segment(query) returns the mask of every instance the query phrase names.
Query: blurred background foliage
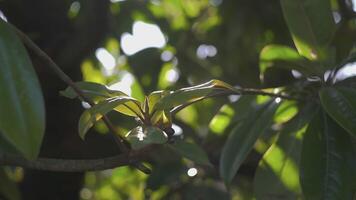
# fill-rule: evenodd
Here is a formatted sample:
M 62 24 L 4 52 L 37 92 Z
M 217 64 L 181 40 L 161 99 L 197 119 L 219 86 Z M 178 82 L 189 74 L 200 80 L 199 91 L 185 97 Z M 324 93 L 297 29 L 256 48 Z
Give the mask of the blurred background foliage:
M 25 32 L 60 65 L 69 76 L 78 81 L 83 80 L 106 84 L 111 88 L 124 91 L 143 101 L 144 95 L 156 90 L 172 90 L 200 83 L 212 79 L 219 79 L 238 87 L 267 88 L 296 83 L 299 79 L 286 70 L 269 68 L 261 76 L 259 54 L 263 47 L 269 44 L 279 44 L 293 47 L 292 40 L 284 20 L 279 1 L 246 0 L 53 0 L 0 0 L 1 14 Z M 0 174 L 3 177 L 6 173 L 20 184 L 23 199 L 46 199 L 46 192 L 54 199 L 99 199 L 103 200 L 124 199 L 213 199 L 253 199 L 252 181 L 258 161 L 274 139 L 268 136 L 278 131 L 278 127 L 273 127 L 256 144 L 254 150 L 242 166 L 230 187 L 226 188 L 217 171 L 220 153 L 227 136 L 233 125 L 244 118 L 252 107 L 266 100 L 261 97 L 247 96 L 236 103 L 237 95 L 203 101 L 185 109 L 176 116 L 174 129 L 180 136 L 199 144 L 207 151 L 210 161 L 216 168 L 200 166 L 188 160 L 183 159 L 168 149 L 161 148 L 147 159 L 154 172 L 150 175 L 145 175 L 136 170 L 126 167 L 103 171 L 69 174 L 23 170 L 6 170 Z M 78 102 L 74 103 L 59 96 L 58 91 L 66 87 L 58 81 L 53 81 L 54 77 L 34 60 L 45 92 L 48 116 L 47 131 L 41 154 L 48 157 L 83 158 L 98 157 L 116 153 L 115 147 L 107 147 L 110 140 L 106 135 L 107 130 L 103 124 L 98 123 L 88 136 L 88 141 L 81 142 L 76 133 L 76 123 L 82 108 Z M 354 14 L 351 0 L 332 0 L 335 20 L 342 20 L 340 32 L 349 40 L 354 38 L 355 20 L 349 15 Z M 285 101 L 279 108 L 274 118 L 275 122 L 282 123 L 292 118 L 298 110 L 297 106 L 292 102 Z M 135 122 L 113 112 L 110 117 L 122 135 L 135 126 Z M 10 199 L 19 199 L 14 194 Z M 98 138 L 103 142 L 96 142 Z

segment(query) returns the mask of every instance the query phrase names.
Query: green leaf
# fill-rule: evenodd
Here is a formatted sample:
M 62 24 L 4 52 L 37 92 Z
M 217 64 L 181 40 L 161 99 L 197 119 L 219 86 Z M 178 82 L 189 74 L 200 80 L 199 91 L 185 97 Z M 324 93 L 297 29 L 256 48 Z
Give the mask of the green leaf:
M 266 69 L 267 68 L 271 66 L 274 66 L 289 70 L 296 70 L 305 75 L 305 76 L 316 75 L 321 74 L 321 72 L 318 72 L 311 62 L 310 62 L 303 57 L 299 55 L 299 53 L 293 49 L 287 46 L 279 45 L 269 45 L 265 47 L 261 50 L 260 57 L 260 69 L 262 74 Z
M 5 200 L 19 200 L 21 199 L 21 195 L 19 190 L 17 186 L 16 187 L 16 183 L 11 180 L 10 179 L 5 170 L 5 168 L 1 167 L 0 168 L 0 197 L 3 197 L 7 199 Z
M 165 132 L 160 129 L 156 127 L 151 126 L 149 127 L 144 127 L 138 126 L 130 131 L 126 136 L 127 139 L 131 145 L 132 149 L 139 149 L 150 144 L 163 144 L 167 142 L 168 138 Z
M 344 87 L 328 87 L 322 89 L 319 94 L 321 101 L 323 107 L 327 112 L 335 121 L 352 135 L 356 138 L 356 89 Z
M 198 164 L 205 165 L 211 165 L 211 164 L 205 151 L 199 146 L 193 143 L 187 142 L 183 140 L 178 140 L 173 144 L 169 144 L 169 146 L 179 154 L 184 157 Z
M 165 110 L 173 108 L 173 107 L 192 102 L 200 100 L 206 98 L 206 97 L 214 92 L 229 91 L 237 91 L 235 88 L 228 84 L 224 82 L 217 80 L 211 80 L 211 81 L 195 86 L 191 87 L 183 88 L 166 95 L 158 101 L 154 107 L 154 110 Z
M 330 42 L 336 29 L 334 21 L 331 10 L 330 1 L 328 0 L 280 0 L 284 16 L 292 36 L 294 43 L 297 48 L 299 53 L 310 60 L 324 60 L 327 56 L 323 50 Z
M 221 176 L 227 184 L 231 182 L 237 171 L 244 160 L 250 151 L 260 135 L 262 135 L 266 128 L 268 128 L 273 118 L 274 114 L 279 105 L 273 100 L 261 106 L 252 111 L 249 116 L 248 116 L 233 129 L 228 138 L 226 142 L 222 151 L 220 162 L 220 174 Z
M 310 124 L 303 139 L 303 144 L 301 158 L 301 164 L 300 168 L 301 172 L 301 182 L 303 193 L 306 199 L 322 199 L 326 200 L 345 199 L 353 199 L 353 194 L 356 188 L 355 181 L 355 172 L 356 166 L 355 159 L 356 155 L 352 146 L 350 136 L 336 123 L 323 112 L 320 112 L 313 120 Z
M 96 103 L 100 102 L 113 97 L 127 97 L 129 96 L 120 91 L 112 90 L 109 89 L 104 85 L 98 83 L 90 82 L 77 82 L 75 83 L 87 98 Z M 126 115 L 135 117 L 137 113 L 141 113 L 139 108 L 140 102 L 136 100 L 137 101 L 126 102 L 125 105 L 116 107 L 115 110 Z M 77 94 L 71 87 L 69 87 L 59 93 L 64 96 L 72 99 L 76 98 L 80 98 L 82 100 Z
M 150 114 L 152 114 L 154 109 L 153 109 L 158 102 L 165 96 L 171 92 L 169 91 L 156 91 L 152 92 L 148 97 L 149 111 Z
M 75 85 L 82 91 L 85 96 L 94 102 L 97 102 L 111 97 L 124 96 L 129 96 L 124 93 L 120 91 L 111 90 L 106 87 L 107 86 L 98 83 L 90 82 L 76 82 Z M 78 97 L 77 93 L 70 87 L 68 87 L 64 90 L 59 92 L 61 95 L 71 99 L 78 98 Z
M 304 107 L 298 114 L 284 125 L 282 130 L 279 134 L 277 141 L 269 148 L 260 161 L 254 178 L 255 194 L 257 199 L 274 199 L 278 197 L 278 199 L 301 199 L 301 189 L 299 181 L 299 169 L 300 155 L 302 147 L 302 139 L 305 129 L 306 124 L 311 120 L 317 110 L 317 106 L 310 104 Z
M 25 48 L 15 33 L 7 23 L 0 19 L 0 131 L 2 135 L 1 138 L 3 138 L 20 152 L 28 159 L 33 159 L 37 157 L 41 144 L 44 133 L 45 125 L 45 113 L 44 102 L 40 86 L 31 62 Z
M 100 102 L 94 106 L 84 111 L 81 116 L 79 120 L 79 134 L 82 139 L 84 139 L 87 132 L 94 124 L 94 123 L 100 119 L 107 113 L 113 110 L 113 109 L 117 110 L 118 107 L 125 106 L 129 103 L 130 103 L 134 106 L 139 107 L 135 103 L 136 100 L 130 97 L 126 97 L 122 96 L 123 97 L 116 97 L 110 98 Z M 138 116 L 141 115 L 141 112 L 136 115 Z M 127 106 L 127 107 L 131 106 L 131 105 Z

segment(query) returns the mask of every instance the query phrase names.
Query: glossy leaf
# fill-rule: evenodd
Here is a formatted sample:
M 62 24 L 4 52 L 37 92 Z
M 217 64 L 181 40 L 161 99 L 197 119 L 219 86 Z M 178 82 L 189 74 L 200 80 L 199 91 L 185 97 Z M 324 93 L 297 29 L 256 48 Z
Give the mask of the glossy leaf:
M 329 117 L 324 113 L 320 112 L 313 120 L 310 124 L 303 139 L 303 144 L 301 158 L 301 164 L 300 168 L 301 172 L 301 182 L 303 193 L 306 199 L 322 199 L 326 200 L 345 199 L 352 199 L 356 188 L 355 181 L 355 174 L 356 164 L 354 159 L 356 155 L 353 148 L 349 135 Z
M 263 156 L 259 163 L 254 179 L 255 193 L 257 199 L 301 199 L 301 189 L 299 181 L 299 165 L 302 146 L 302 138 L 307 124 L 314 115 L 318 108 L 313 103 L 305 106 L 297 115 L 285 124 L 276 141 L 267 151 Z
M 111 97 L 122 96 L 129 96 L 124 93 L 120 91 L 111 90 L 109 89 L 104 85 L 98 83 L 90 82 L 76 82 L 75 84 L 83 93 L 86 97 L 90 99 L 94 102 L 97 102 Z M 60 92 L 61 95 L 71 99 L 78 98 L 77 94 L 71 87 L 67 87 L 66 89 Z
M 305 57 L 311 60 L 320 60 L 325 59 L 326 56 L 323 50 L 330 42 L 336 29 L 334 21 L 331 10 L 330 1 L 326 0 L 280 0 L 284 16 L 292 36 L 294 43 L 297 48 L 299 53 Z
M 156 127 L 144 127 L 138 126 L 130 131 L 126 136 L 127 139 L 131 145 L 132 149 L 139 149 L 150 144 L 163 144 L 167 142 L 168 138 L 165 132 L 160 129 Z
M 225 91 L 236 91 L 236 89 L 230 85 L 224 82 L 217 80 L 211 80 L 211 81 L 195 86 L 191 87 L 183 88 L 166 95 L 154 106 L 154 110 L 165 110 L 173 108 L 173 107 L 192 102 L 206 98 L 206 97 L 214 92 Z
M 175 143 L 168 145 L 179 154 L 184 157 L 198 164 L 207 165 L 211 165 L 211 164 L 206 153 L 202 148 L 197 145 L 193 143 L 187 142 L 183 140 L 177 140 L 179 141 L 175 141 Z
M 327 112 L 335 121 L 352 135 L 356 138 L 356 89 L 344 87 L 328 87 L 322 89 L 319 94 L 321 101 L 323 107 Z
M 87 132 L 94 124 L 94 123 L 100 119 L 106 114 L 114 109 L 117 109 L 117 107 L 124 106 L 129 103 L 133 103 L 132 104 L 137 106 L 136 104 L 131 102 L 137 101 L 136 100 L 130 97 L 113 97 L 115 98 L 110 98 L 100 102 L 94 106 L 84 111 L 79 120 L 79 125 L 78 130 L 79 128 L 79 134 L 82 139 L 84 139 Z
M 43 97 L 41 91 L 41 89 L 34 70 L 32 64 L 24 46 L 18 38 L 16 34 L 7 23 L 0 19 L 0 131 L 2 135 L 1 138 L 3 138 L 25 156 L 26 158 L 33 159 L 37 157 L 41 144 L 44 133 L 45 123 L 45 113 Z
M 260 57 L 260 69 L 262 73 L 266 70 L 266 68 L 270 66 L 274 66 L 289 70 L 296 70 L 306 76 L 321 74 L 321 72 L 317 72 L 317 69 L 313 67 L 312 63 L 306 60 L 304 57 L 300 56 L 298 52 L 291 48 L 287 46 L 279 45 L 269 45 L 265 47 L 261 50 Z M 273 65 L 274 63 L 278 63 L 278 65 Z
M 238 123 L 236 127 L 232 130 L 226 142 L 222 151 L 220 162 L 220 174 L 221 176 L 227 184 L 231 182 L 237 171 L 248 154 L 253 147 L 259 136 L 262 135 L 266 128 L 268 128 L 273 118 L 273 116 L 278 106 L 278 104 L 273 100 L 261 106 L 252 111 L 242 122 Z

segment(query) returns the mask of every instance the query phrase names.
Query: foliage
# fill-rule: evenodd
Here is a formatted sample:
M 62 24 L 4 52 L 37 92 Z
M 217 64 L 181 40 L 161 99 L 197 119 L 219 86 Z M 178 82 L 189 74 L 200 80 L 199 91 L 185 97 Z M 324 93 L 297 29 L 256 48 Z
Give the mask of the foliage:
M 90 172 L 86 174 L 86 183 L 81 193 L 83 199 L 189 199 L 253 199 L 351 199 L 355 197 L 356 163 L 356 78 L 351 76 L 344 80 L 339 76 L 344 67 L 355 61 L 355 19 L 343 9 L 348 6 L 344 1 L 304 0 L 280 0 L 280 6 L 273 3 L 267 7 L 265 2 L 255 8 L 253 2 L 241 5 L 234 1 L 225 1 L 220 5 L 214 5 L 217 1 L 178 1 L 163 0 L 147 2 L 133 1 L 110 2 L 110 15 L 112 19 L 113 35 L 122 34 L 130 30 L 132 22 L 139 21 L 157 23 L 168 38 L 167 44 L 161 49 L 148 48 L 131 55 L 120 52 L 124 44 L 115 36 L 109 36 L 102 45 L 106 52 L 116 59 L 115 66 L 110 69 L 97 61 L 95 57 L 88 55 L 81 65 L 83 80 L 60 90 L 61 96 L 88 104 L 79 119 L 78 128 L 79 138 L 88 139 L 92 132 L 113 133 L 129 148 L 129 152 L 140 152 L 155 146 L 141 161 L 149 164 L 153 171 L 151 175 L 144 175 L 128 167 L 101 172 Z M 14 27 L 0 19 L 0 155 L 13 155 L 35 160 L 40 148 L 45 126 L 44 105 L 41 89 L 29 57 Z M 101 121 L 110 118 L 115 126 L 106 128 Z M 115 88 L 115 84 L 129 84 L 129 91 Z M 18 199 L 9 195 L 1 184 L 0 191 L 4 197 Z M 73 9 L 68 16 L 75 21 L 80 19 Z M 173 80 L 169 78 L 169 73 L 176 73 L 179 79 Z M 209 54 L 209 48 L 217 49 L 218 55 Z M 131 166 L 140 169 L 136 160 L 130 162 Z M 128 19 L 120 21 L 120 17 L 128 16 L 127 10 L 131 10 Z M 3 172 L 0 182 L 9 181 Z M 199 54 L 199 48 L 204 48 L 203 53 Z M 203 43 L 212 43 L 211 47 Z M 29 47 L 28 51 L 37 51 Z

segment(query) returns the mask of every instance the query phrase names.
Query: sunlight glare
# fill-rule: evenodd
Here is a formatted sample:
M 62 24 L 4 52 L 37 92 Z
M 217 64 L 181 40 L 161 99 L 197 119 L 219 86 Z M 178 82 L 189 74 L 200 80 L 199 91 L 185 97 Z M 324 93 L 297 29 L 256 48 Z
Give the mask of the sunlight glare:
M 197 175 L 198 171 L 196 168 L 189 168 L 187 172 L 187 175 L 191 177 L 193 177 Z
M 174 131 L 174 135 L 177 136 L 179 136 L 183 134 L 183 129 L 179 126 L 175 124 L 172 124 L 172 127 Z
M 356 76 L 356 62 L 352 62 L 354 63 L 350 63 L 346 65 L 342 68 L 339 71 L 336 76 L 336 80 L 340 81 L 341 80 L 354 76 Z
M 165 77 L 167 81 L 171 83 L 175 83 L 178 79 L 179 77 L 179 73 L 177 69 L 173 68 L 169 70 L 168 70 L 166 74 L 166 77 Z
M 201 44 L 203 45 L 200 45 L 197 49 L 196 53 L 198 57 L 198 58 L 202 59 L 206 59 L 208 57 L 213 57 L 217 54 L 217 50 L 215 46 L 211 45 Z
M 121 91 L 130 96 L 132 92 L 131 87 L 134 82 L 134 78 L 133 75 L 127 72 L 126 72 L 122 78 L 121 81 L 118 82 L 113 84 L 108 87 L 109 89 Z
M 0 18 L 5 21 L 7 22 L 7 19 L 3 12 L 0 10 Z
M 356 0 L 352 0 L 353 10 L 354 11 L 356 12 Z
M 116 65 L 116 62 L 114 57 L 104 48 L 98 48 L 95 53 L 96 57 L 100 62 L 103 65 L 105 72 L 106 75 L 111 75 Z
M 165 46 L 166 44 L 166 40 L 162 32 L 158 26 L 154 24 L 150 24 L 139 21 L 136 21 L 133 25 L 133 30 L 132 34 L 128 33 L 127 32 L 122 34 L 121 38 L 121 42 L 122 48 L 125 54 L 130 55 L 132 55 L 144 49 L 149 48 L 161 48 Z

